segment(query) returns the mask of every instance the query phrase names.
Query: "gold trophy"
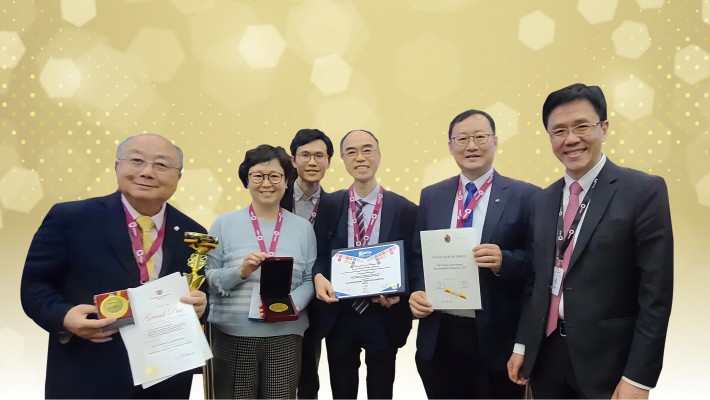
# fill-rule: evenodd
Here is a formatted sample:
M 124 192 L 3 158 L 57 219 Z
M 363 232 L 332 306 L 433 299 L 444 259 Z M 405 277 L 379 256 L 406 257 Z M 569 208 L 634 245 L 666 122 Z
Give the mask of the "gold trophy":
M 211 236 L 206 234 L 195 232 L 185 232 L 184 242 L 196 251 L 188 258 L 188 265 L 191 269 L 191 273 L 182 273 L 187 278 L 190 291 L 198 290 L 205 280 L 205 275 L 199 275 L 197 272 L 205 266 L 207 259 L 206 253 L 217 247 L 219 241 L 217 237 Z

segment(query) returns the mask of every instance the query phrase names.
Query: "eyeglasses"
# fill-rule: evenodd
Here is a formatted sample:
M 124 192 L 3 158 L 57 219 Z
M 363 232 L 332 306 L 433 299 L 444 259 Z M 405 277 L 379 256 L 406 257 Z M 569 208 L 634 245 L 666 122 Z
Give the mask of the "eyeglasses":
M 573 127 L 565 128 L 558 128 L 548 132 L 550 137 L 551 141 L 557 142 L 562 141 L 566 139 L 570 132 L 572 132 L 577 136 L 582 137 L 592 133 L 592 128 L 606 121 L 601 120 L 596 123 L 583 123 Z
M 118 161 L 124 161 L 129 168 L 136 171 L 140 171 L 144 169 L 146 165 L 151 165 L 154 171 L 161 174 L 166 173 L 173 169 L 180 170 L 181 168 L 177 167 L 173 167 L 166 164 L 162 162 L 148 162 L 142 159 L 138 158 L 119 158 Z
M 267 176 L 269 180 L 273 184 L 278 184 L 283 180 L 284 174 L 274 172 L 267 174 L 262 173 L 258 172 L 253 172 L 248 174 L 249 178 L 253 183 L 258 184 L 262 183 Z
M 495 134 L 485 134 L 479 133 L 471 136 L 465 135 L 460 135 L 452 137 L 450 140 L 458 146 L 468 146 L 471 140 L 472 139 L 476 145 L 483 145 L 487 143 L 490 137 Z
M 377 151 L 376 149 L 370 148 L 369 147 L 360 150 L 356 149 L 349 149 L 347 150 L 342 154 L 343 158 L 347 158 L 352 159 L 356 158 L 358 154 L 362 154 L 363 157 L 368 158 L 372 157 Z
M 297 154 L 297 157 L 300 162 L 306 163 L 310 162 L 311 158 L 315 159 L 316 163 L 323 163 L 326 159 L 327 155 L 322 153 L 316 153 L 302 152 Z

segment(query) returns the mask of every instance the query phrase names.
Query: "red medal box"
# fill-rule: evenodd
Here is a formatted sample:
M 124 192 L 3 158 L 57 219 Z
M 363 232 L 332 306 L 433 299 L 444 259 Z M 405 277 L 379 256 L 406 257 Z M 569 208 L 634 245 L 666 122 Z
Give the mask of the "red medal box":
M 290 294 L 291 290 L 293 263 L 293 257 L 268 257 L 262 262 L 261 267 L 260 294 L 263 306 L 264 320 L 267 322 L 278 322 L 296 320 L 298 319 L 298 311 L 293 304 Z
M 94 296 L 94 302 L 98 310 L 98 315 L 99 319 L 116 318 L 116 322 L 112 323 L 103 329 L 113 329 L 134 323 L 127 291 L 125 290 L 121 290 L 119 291 L 99 294 Z

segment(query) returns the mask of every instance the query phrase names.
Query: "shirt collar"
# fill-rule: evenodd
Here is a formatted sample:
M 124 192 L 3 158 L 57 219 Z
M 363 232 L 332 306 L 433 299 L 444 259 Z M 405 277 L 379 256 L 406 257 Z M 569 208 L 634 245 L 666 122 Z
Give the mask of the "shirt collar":
M 487 179 L 492 175 L 494 171 L 494 167 L 491 167 L 488 171 L 478 178 L 473 181 L 473 182 L 477 189 L 480 189 Z M 462 185 L 462 188 L 465 188 L 468 183 L 471 182 L 463 173 L 460 173 L 460 177 Z
M 164 202 L 159 212 L 155 215 L 151 217 L 157 230 L 162 227 L 165 216 L 166 204 Z M 129 212 L 129 213 L 134 220 L 142 215 L 132 207 L 123 194 L 121 194 L 121 199 L 123 204 Z
M 583 176 L 576 181 L 582 186 L 584 192 L 587 192 L 591 186 L 594 180 L 597 176 L 605 164 L 607 157 L 602 153 L 600 160 L 596 163 L 594 167 Z M 565 187 L 568 188 L 575 180 L 565 172 L 564 178 L 565 182 Z
M 320 184 L 317 190 L 312 196 L 308 197 L 306 197 L 304 192 L 302 190 L 298 184 L 297 180 L 293 185 L 293 189 L 294 197 L 295 201 L 305 200 L 309 200 L 315 203 L 319 198 L 321 193 L 321 187 Z
M 377 197 L 380 189 L 380 187 L 379 183 L 377 183 L 374 189 L 368 195 L 364 197 L 360 197 L 357 192 L 357 191 L 354 190 L 354 196 L 356 201 L 359 200 L 364 200 L 365 203 L 374 205 L 377 201 Z

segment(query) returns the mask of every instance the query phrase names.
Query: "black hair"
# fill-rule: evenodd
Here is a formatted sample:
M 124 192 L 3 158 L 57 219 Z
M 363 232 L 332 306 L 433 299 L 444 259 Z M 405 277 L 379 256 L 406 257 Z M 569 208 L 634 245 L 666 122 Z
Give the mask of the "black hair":
M 346 133 L 343 137 L 340 142 L 340 151 L 341 157 L 343 154 L 343 144 L 345 140 L 351 133 L 356 132 L 363 132 L 368 134 L 374 139 L 378 146 L 379 146 L 379 142 L 377 138 L 372 132 L 362 129 L 355 129 L 357 130 L 352 130 Z
M 470 109 L 459 114 L 450 122 L 449 126 L 448 135 L 448 139 L 451 139 L 454 126 L 459 123 L 473 115 L 481 115 L 487 119 L 491 127 L 494 136 L 496 132 L 495 123 L 492 117 L 487 113 L 483 111 L 472 109 Z
M 296 156 L 296 152 L 298 148 L 314 141 L 321 140 L 326 144 L 326 152 L 329 159 L 334 155 L 334 148 L 331 139 L 321 131 L 317 129 L 300 129 L 294 137 L 290 145 L 291 156 Z
M 287 181 L 287 184 L 291 184 L 295 179 L 296 173 L 290 158 L 283 147 L 277 146 L 276 147 L 266 144 L 262 144 L 253 149 L 246 151 L 244 160 L 240 165 L 238 169 L 238 175 L 244 186 L 248 188 L 248 183 L 249 179 L 248 175 L 249 169 L 255 165 L 277 159 L 284 171 L 284 177 Z
M 586 100 L 592 105 L 601 121 L 607 120 L 607 107 L 604 94 L 599 86 L 588 86 L 580 83 L 576 83 L 553 92 L 548 95 L 543 105 L 542 114 L 543 123 L 546 130 L 547 130 L 549 116 L 555 108 L 568 103 L 580 100 Z

